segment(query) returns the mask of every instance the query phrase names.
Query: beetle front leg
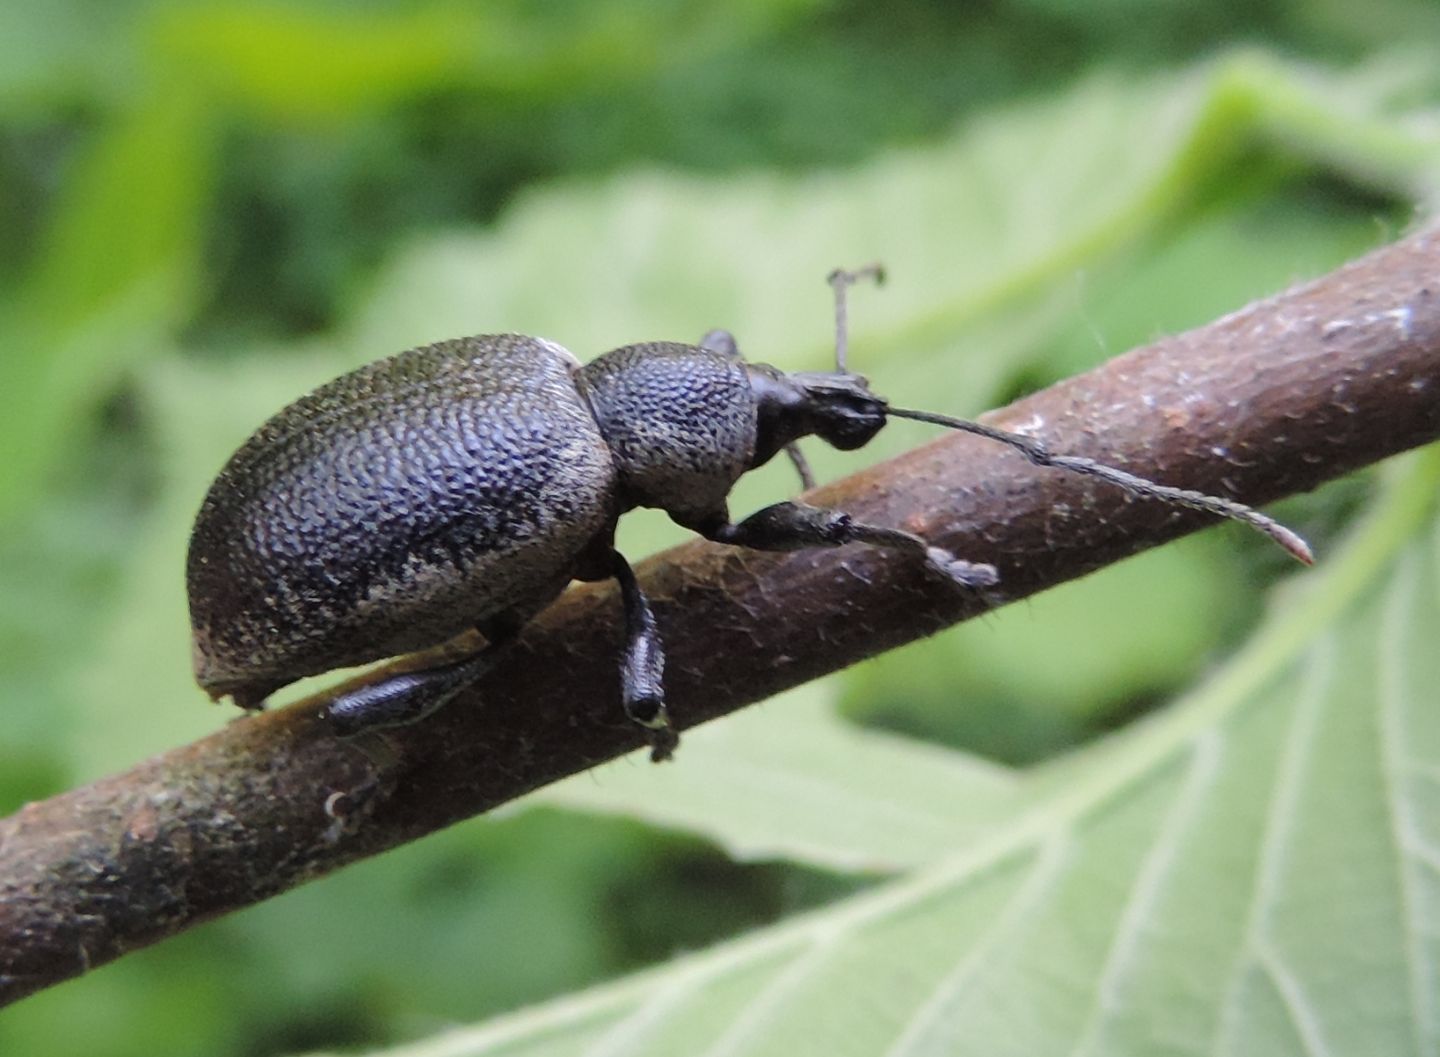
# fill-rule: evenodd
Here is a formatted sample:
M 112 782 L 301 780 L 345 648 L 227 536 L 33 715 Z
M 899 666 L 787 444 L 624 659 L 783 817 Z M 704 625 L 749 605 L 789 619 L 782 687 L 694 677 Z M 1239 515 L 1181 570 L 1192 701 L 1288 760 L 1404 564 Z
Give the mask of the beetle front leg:
M 669 759 L 678 743 L 678 737 L 670 723 L 664 700 L 663 678 L 664 654 L 654 614 L 628 562 L 618 551 L 612 551 L 612 571 L 620 586 L 625 622 L 625 642 L 621 663 L 621 685 L 623 706 L 628 717 L 646 730 L 651 746 L 651 760 L 657 762 Z
M 822 546 L 838 546 L 858 542 L 907 552 L 922 560 L 930 570 L 967 589 L 987 588 L 999 582 L 998 574 L 993 565 L 963 561 L 946 550 L 931 546 L 919 536 L 897 529 L 859 522 L 842 511 L 791 501 L 771 505 L 736 523 L 721 522 L 699 527 L 701 534 L 712 540 L 759 550 L 780 551 Z

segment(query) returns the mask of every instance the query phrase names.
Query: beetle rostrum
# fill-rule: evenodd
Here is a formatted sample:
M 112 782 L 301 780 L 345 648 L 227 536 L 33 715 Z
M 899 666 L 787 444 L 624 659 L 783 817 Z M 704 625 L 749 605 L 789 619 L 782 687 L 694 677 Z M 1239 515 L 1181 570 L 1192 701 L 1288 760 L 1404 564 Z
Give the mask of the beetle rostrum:
M 709 540 L 765 551 L 862 543 L 901 550 L 957 589 L 982 590 L 999 582 L 994 566 L 964 561 L 913 534 L 794 501 L 779 502 L 732 523 L 726 499 L 740 476 L 785 450 L 808 487 L 813 481 L 795 442 L 812 435 L 843 451 L 862 447 L 895 415 L 973 432 L 1016 448 L 1037 464 L 1095 476 L 1140 496 L 1240 520 L 1269 534 L 1301 560 L 1312 560 L 1302 539 L 1264 515 L 1227 499 L 1165 486 L 1091 460 L 1052 453 L 1036 439 L 941 415 L 892 407 L 845 367 L 845 291 L 861 277 L 882 278 L 874 267 L 830 276 L 836 295 L 836 371 L 790 373 L 742 360 L 729 333 L 713 330 L 696 345 L 658 342 L 620 347 L 584 365 L 552 341 L 512 334 L 467 337 L 409 350 L 341 376 L 280 411 L 236 452 L 215 479 L 196 519 L 186 563 L 195 677 L 204 691 L 250 709 L 295 679 L 437 646 L 477 628 L 487 645 L 462 659 L 387 677 L 336 696 L 325 706 L 328 723 L 340 735 L 416 722 L 480 679 L 526 624 L 573 580 L 617 579 L 623 608 L 620 684 L 625 713 L 647 731 L 655 760 L 668 757 L 677 743 L 664 703 L 662 643 L 650 604 L 613 540 L 617 520 L 635 506 L 656 507 Z

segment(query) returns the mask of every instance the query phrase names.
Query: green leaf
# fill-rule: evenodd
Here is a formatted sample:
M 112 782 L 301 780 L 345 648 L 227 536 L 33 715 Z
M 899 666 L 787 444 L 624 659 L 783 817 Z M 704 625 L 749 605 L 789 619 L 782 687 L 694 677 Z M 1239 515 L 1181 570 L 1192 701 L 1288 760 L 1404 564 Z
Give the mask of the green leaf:
M 160 470 L 164 487 L 134 545 L 119 594 L 119 612 L 91 649 L 91 655 L 68 676 L 64 686 L 80 704 L 80 719 L 67 746 L 76 779 L 98 777 L 161 749 L 198 738 L 233 716 L 211 704 L 192 680 L 189 657 L 190 632 L 184 581 L 184 562 L 190 528 L 209 482 L 227 457 L 269 412 L 336 373 L 337 352 L 326 345 L 288 348 L 287 353 L 256 362 L 195 365 L 167 357 L 150 365 L 140 399 L 156 425 L 155 447 L 166 455 Z
M 389 1053 L 394 1057 L 588 1053 L 757 1055 L 808 1052 L 1005 1055 L 1236 1052 L 1353 1055 L 1434 1053 L 1440 1042 L 1440 716 L 1434 707 L 1440 652 L 1440 524 L 1434 516 L 1440 449 L 1432 449 L 1395 474 L 1371 517 L 1324 569 L 1290 586 L 1261 634 L 1207 685 L 1148 723 L 1028 776 L 1028 796 L 978 838 L 955 846 L 925 869 L 769 930 L 604 988 Z
M 9 127 L 26 127 L 39 116 L 80 100 L 109 102 L 132 86 L 134 58 L 130 53 L 130 28 L 143 20 L 152 0 L 122 0 L 98 6 L 85 0 L 54 0 L 43 5 L 0 4 L 0 117 Z
M 157 20 L 153 33 L 163 52 L 218 98 L 255 109 L 273 120 L 352 120 L 356 111 L 386 105 L 453 80 L 469 59 L 470 41 L 481 27 L 479 19 L 460 8 L 435 6 L 397 14 L 301 7 L 208 4 L 195 8 L 178 7 Z
M 541 6 L 502 2 L 470 7 L 446 3 L 417 5 L 404 11 L 357 11 L 353 6 L 307 7 L 261 6 L 219 3 L 167 11 L 156 22 L 155 37 L 165 53 L 215 95 L 279 121 L 351 121 L 357 112 L 391 105 L 430 91 L 478 89 L 499 98 L 556 95 L 614 81 L 638 79 L 660 66 L 686 59 L 717 45 L 732 45 L 752 34 L 774 30 L 816 6 L 817 0 L 732 4 L 719 16 L 695 0 L 674 0 L 641 13 L 625 0 L 590 0 Z
M 32 498 L 74 427 L 130 366 L 169 347 L 172 332 L 194 295 L 201 236 L 201 212 L 208 194 L 212 161 L 198 100 L 177 93 L 154 98 L 97 139 L 76 163 L 33 269 L 16 298 L 18 307 L 0 335 L 8 348 L 0 360 L 0 392 L 6 396 L 6 413 L 0 423 L 0 518 Z
M 966 843 L 1014 803 L 1015 778 L 1008 770 L 935 747 L 862 730 L 836 717 L 828 682 L 802 688 L 686 735 L 683 766 L 654 768 L 640 752 L 552 786 L 515 805 L 517 810 L 538 803 L 612 813 L 707 836 L 741 860 L 783 858 L 848 872 L 896 871 L 930 862 L 942 849 Z

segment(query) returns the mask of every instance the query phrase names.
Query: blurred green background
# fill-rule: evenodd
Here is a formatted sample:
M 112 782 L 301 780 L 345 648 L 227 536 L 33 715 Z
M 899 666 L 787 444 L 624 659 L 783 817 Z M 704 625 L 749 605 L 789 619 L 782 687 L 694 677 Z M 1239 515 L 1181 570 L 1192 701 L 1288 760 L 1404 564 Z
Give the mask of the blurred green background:
M 255 3 L 59 0 L 0 6 L 0 812 L 113 771 L 227 722 L 190 683 L 182 571 L 187 528 L 210 477 L 249 430 L 307 387 L 382 354 L 457 334 L 516 329 L 556 339 L 586 358 L 628 340 L 692 340 L 714 325 L 732 327 L 750 356 L 792 369 L 823 367 L 830 341 L 827 270 L 880 258 L 892 283 L 854 296 L 855 361 L 896 401 L 969 415 L 1161 334 L 1202 323 L 1403 233 L 1440 189 L 1440 8 L 1430 0 L 1112 0 L 635 2 L 622 0 Z M 661 818 L 579 792 L 445 832 L 166 943 L 0 1013 L 0 1054 L 267 1055 L 393 1043 L 546 998 L 847 896 L 894 871 L 896 863 L 810 858 L 724 833 L 725 822 Z M 811 692 L 855 721 L 1015 767 L 1040 762 L 1127 723 L 1206 672 L 1253 630 L 1284 561 L 1245 533 L 1216 530 L 859 668 Z M 1370 501 L 1363 476 L 1280 508 L 1324 550 Z M 825 477 L 919 442 L 927 431 L 899 425 L 859 457 L 810 452 Z M 642 513 L 622 539 L 632 558 L 680 537 Z M 783 465 L 745 483 L 737 511 L 794 490 Z M 705 771 L 694 752 L 714 817 L 745 772 Z M 782 732 L 781 703 L 759 710 Z

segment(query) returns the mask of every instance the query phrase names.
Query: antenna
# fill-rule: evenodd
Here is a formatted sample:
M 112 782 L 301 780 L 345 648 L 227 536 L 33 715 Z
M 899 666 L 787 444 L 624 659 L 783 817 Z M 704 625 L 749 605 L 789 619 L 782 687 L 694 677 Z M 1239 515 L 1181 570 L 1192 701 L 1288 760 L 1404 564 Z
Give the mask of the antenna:
M 1239 502 L 1187 489 L 1167 486 L 1087 458 L 1053 453 L 1041 442 L 1033 438 L 977 423 L 931 412 L 889 406 L 886 410 L 887 415 L 930 423 L 977 435 L 1016 448 L 1036 465 L 1056 468 L 1105 480 L 1136 496 L 1201 511 L 1247 524 L 1270 537 L 1297 560 L 1308 565 L 1314 562 L 1311 550 L 1300 536 L 1275 520 Z
M 854 270 L 837 269 L 831 272 L 827 278 L 835 293 L 836 339 L 835 343 L 836 363 L 836 373 L 847 374 L 846 359 L 848 347 L 847 291 L 849 286 L 863 279 L 872 278 L 878 286 L 884 283 L 886 276 L 884 267 L 877 262 Z
M 1036 465 L 1055 468 L 1104 480 L 1135 496 L 1193 509 L 1246 524 L 1267 535 L 1297 560 L 1308 565 L 1314 561 L 1310 548 L 1300 536 L 1275 520 L 1242 503 L 1192 490 L 1164 485 L 1088 458 L 1055 453 L 1037 439 L 974 422 L 932 412 L 895 407 L 885 404 L 885 415 L 920 421 L 974 434 L 1016 449 Z M 848 341 L 847 288 L 862 279 L 872 279 L 879 285 L 885 281 L 884 267 L 875 263 L 852 271 L 837 269 L 826 278 L 835 292 L 836 349 L 836 374 L 848 375 L 846 360 Z M 792 456 L 798 463 L 798 450 Z

